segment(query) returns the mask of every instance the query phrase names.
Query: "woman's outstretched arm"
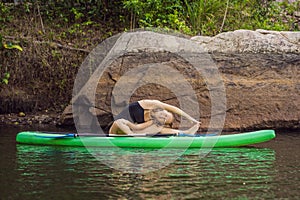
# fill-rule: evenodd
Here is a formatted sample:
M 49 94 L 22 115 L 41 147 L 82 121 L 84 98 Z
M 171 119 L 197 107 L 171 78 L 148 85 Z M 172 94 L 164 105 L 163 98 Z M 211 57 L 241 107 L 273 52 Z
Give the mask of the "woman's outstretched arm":
M 142 100 L 138 102 L 140 103 L 140 105 L 145 109 L 154 109 L 158 107 L 159 107 L 168 111 L 179 115 L 184 117 L 190 121 L 192 122 L 199 123 L 201 123 L 186 113 L 182 110 L 172 105 L 167 104 L 162 102 L 158 100 Z
M 179 133 L 194 134 L 198 131 L 199 127 L 200 124 L 198 123 L 194 125 L 190 128 L 186 130 L 181 130 L 169 128 L 164 128 L 159 132 L 163 134 L 174 133 L 178 134 Z

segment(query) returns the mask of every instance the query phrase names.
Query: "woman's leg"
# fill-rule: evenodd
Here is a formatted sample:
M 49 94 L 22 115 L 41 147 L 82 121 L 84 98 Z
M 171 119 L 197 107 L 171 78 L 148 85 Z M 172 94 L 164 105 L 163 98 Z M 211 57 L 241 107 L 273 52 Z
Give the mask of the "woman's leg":
M 119 129 L 119 128 L 115 122 L 113 122 L 113 123 L 109 130 L 109 134 L 117 134 L 117 133 Z
M 122 133 L 129 134 L 133 134 L 133 133 L 129 126 L 128 125 L 127 120 L 123 119 L 119 119 L 115 121 L 112 125 L 109 131 L 109 134 L 115 134 Z
M 192 126 L 192 127 L 186 130 L 180 130 L 169 128 L 164 128 L 159 132 L 163 134 L 174 133 L 178 134 L 179 133 L 184 133 L 193 135 L 193 134 L 197 133 L 197 132 L 199 128 L 199 123 Z
M 127 120 L 123 119 L 117 119 L 112 125 L 109 131 L 109 134 L 118 134 L 122 133 L 129 134 L 152 134 L 159 133 L 163 128 L 162 126 L 158 126 L 151 121 L 146 122 L 142 124 L 134 124 Z

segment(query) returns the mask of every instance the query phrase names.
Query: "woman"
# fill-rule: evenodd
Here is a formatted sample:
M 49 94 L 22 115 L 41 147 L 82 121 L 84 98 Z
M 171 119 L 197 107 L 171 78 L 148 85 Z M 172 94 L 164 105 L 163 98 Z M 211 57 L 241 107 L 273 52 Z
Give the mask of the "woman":
M 143 134 L 150 133 L 148 134 L 165 133 L 181 133 L 194 134 L 198 130 L 200 123 L 196 120 L 180 109 L 174 106 L 161 102 L 157 100 L 140 100 L 140 101 L 129 104 L 120 114 L 115 117 L 115 120 L 110 129 L 109 134 Z M 180 130 L 172 129 L 171 127 L 174 120 L 174 117 L 172 113 L 177 114 L 183 117 L 196 124 L 187 130 Z

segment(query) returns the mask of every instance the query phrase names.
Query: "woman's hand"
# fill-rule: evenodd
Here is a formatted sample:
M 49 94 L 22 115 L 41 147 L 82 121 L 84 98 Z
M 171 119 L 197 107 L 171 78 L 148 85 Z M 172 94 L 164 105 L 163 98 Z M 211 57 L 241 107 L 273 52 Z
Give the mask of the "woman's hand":
M 180 131 L 180 132 L 188 134 L 195 134 L 198 130 L 200 126 L 200 123 L 197 123 L 194 125 L 189 129 L 184 131 Z
M 201 122 L 196 120 L 192 118 L 191 120 L 188 120 L 192 123 L 199 124 L 200 127 L 201 123 Z

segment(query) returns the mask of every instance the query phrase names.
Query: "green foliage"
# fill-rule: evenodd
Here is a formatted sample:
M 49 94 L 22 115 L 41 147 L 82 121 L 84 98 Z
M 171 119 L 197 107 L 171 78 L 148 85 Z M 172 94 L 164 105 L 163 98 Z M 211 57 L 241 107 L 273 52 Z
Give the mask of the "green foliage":
M 191 33 L 190 28 L 186 24 L 183 17 L 182 18 L 183 8 L 181 4 L 181 1 L 177 0 L 123 0 L 124 8 L 131 12 L 131 29 L 137 26 L 142 28 L 149 27 L 153 27 L 166 28 L 176 30 L 187 33 Z
M 5 72 L 3 77 L 2 78 L 2 83 L 7 84 L 8 84 L 8 81 L 10 77 L 10 73 L 6 72 Z
M 81 19 L 83 16 L 84 18 L 84 14 L 81 12 L 76 8 L 72 8 L 71 11 L 72 14 L 73 12 L 75 19 L 75 21 L 77 21 Z
M 3 41 L 3 37 L 0 33 L 0 50 L 5 49 L 17 49 L 21 51 L 23 51 L 23 48 L 22 50 L 21 46 L 14 44 L 13 44 L 10 42 L 7 43 Z
M 295 12 L 300 12 L 300 1 L 296 1 L 291 3 L 287 0 L 280 2 L 273 0 L 167 0 L 119 0 L 115 1 L 97 0 L 50 0 L 46 1 L 38 0 L 24 0 L 23 3 L 17 6 L 8 6 L 4 3 L 0 3 L 0 22 L 4 22 L 4 26 L 22 13 L 33 14 L 38 18 L 40 15 L 45 24 L 55 28 L 64 29 L 61 33 L 61 38 L 70 38 L 70 36 L 81 37 L 86 34 L 87 29 L 101 27 L 105 25 L 122 29 L 129 29 L 151 27 L 170 29 L 191 35 L 215 35 L 224 31 L 230 31 L 238 29 L 247 29 L 290 30 L 299 31 L 299 18 L 295 17 Z
M 19 45 L 13 44 L 9 42 L 10 43 L 5 43 L 3 40 L 3 38 L 1 34 L 0 35 L 0 51 L 3 51 L 7 49 L 17 49 L 21 51 L 23 51 L 23 50 Z M 4 84 L 8 84 L 9 78 L 10 78 L 10 74 L 11 73 L 7 72 L 7 66 L 3 75 L 0 75 L 0 81 L 1 79 L 0 86 L 2 82 L 3 85 Z M 1 64 L 0 66 L 0 69 L 2 68 Z M 1 72 L 3 70 L 0 70 Z
M 118 7 L 119 1 L 94 0 L 50 0 L 46 1 L 40 0 L 24 0 L 32 5 L 39 5 L 41 14 L 45 20 L 51 22 L 55 21 L 58 22 L 58 21 L 62 24 L 78 23 L 82 23 L 88 21 L 101 21 L 109 19 L 108 16 L 114 13 L 114 17 L 119 17 L 118 13 L 121 11 L 119 11 L 120 5 Z M 34 6 L 29 9 L 27 5 L 27 9 L 32 11 L 36 8 Z M 24 6 L 29 4 L 23 3 Z
M 10 14 L 10 8 L 7 6 L 2 2 L 0 2 L 0 23 L 10 22 L 12 20 L 13 16 L 11 15 Z
M 89 29 L 93 29 L 101 27 L 105 24 L 110 24 L 114 25 L 119 23 L 114 23 L 120 21 L 121 16 L 125 15 L 120 13 L 124 10 L 118 4 L 122 5 L 120 1 L 92 0 L 50 0 L 46 1 L 40 0 L 24 0 L 22 4 L 18 6 L 20 9 L 19 13 L 24 10 L 30 14 L 35 14 L 34 18 L 36 19 L 35 24 L 42 20 L 46 28 L 60 30 L 60 34 L 56 37 L 64 39 L 72 39 L 78 37 L 83 37 Z
M 8 43 L 3 43 L 2 46 L 6 49 L 17 49 L 21 51 L 23 51 L 23 50 L 19 45 L 13 44 L 10 42 Z
M 280 2 L 270 2 L 267 7 L 263 8 L 265 9 L 265 16 L 261 21 L 262 24 L 259 24 L 266 29 L 282 31 L 280 30 L 300 30 L 296 20 L 293 16 L 295 12 L 300 11 L 300 1 L 297 1 L 290 3 L 287 1 L 284 1 Z
M 297 24 L 297 20 L 293 15 L 297 10 L 299 13 L 300 1 L 296 1 L 292 3 L 285 1 L 281 2 L 273 1 L 247 0 L 231 0 L 227 1 L 221 0 L 186 0 L 182 1 L 176 0 L 169 0 L 165 1 L 161 0 L 123 0 L 124 8 L 128 10 L 131 14 L 131 28 L 148 27 L 170 28 L 188 34 L 215 35 L 222 31 L 230 31 L 238 29 L 248 29 L 253 30 L 257 29 L 280 30 L 299 30 L 299 25 Z
M 187 20 L 192 28 L 192 29 L 195 34 L 207 35 L 211 34 L 216 35 L 221 24 L 223 16 L 225 12 L 226 5 L 226 1 L 219 0 L 201 1 L 189 1 L 185 0 L 184 3 L 186 16 L 186 22 Z

